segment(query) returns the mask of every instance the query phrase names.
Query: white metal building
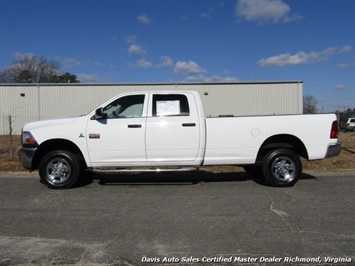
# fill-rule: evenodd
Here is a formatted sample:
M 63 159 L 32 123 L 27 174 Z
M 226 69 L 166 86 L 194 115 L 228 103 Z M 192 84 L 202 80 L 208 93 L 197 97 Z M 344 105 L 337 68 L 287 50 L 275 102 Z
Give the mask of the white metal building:
M 11 114 L 13 134 L 20 134 L 22 126 L 28 122 L 56 117 L 73 116 L 85 114 L 93 110 L 98 106 L 112 97 L 123 92 L 155 90 L 193 90 L 200 92 L 206 117 L 223 116 L 280 115 L 287 114 L 303 114 L 303 81 L 277 81 L 275 82 L 245 82 L 223 83 L 168 83 L 128 84 L 83 84 L 79 83 L 73 84 L 0 84 L 0 134 L 9 134 L 9 118 Z

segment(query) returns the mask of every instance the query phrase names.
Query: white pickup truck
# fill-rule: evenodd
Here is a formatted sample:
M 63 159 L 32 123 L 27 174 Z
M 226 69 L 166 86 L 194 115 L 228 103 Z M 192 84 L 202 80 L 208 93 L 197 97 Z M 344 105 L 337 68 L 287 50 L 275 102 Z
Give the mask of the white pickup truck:
M 87 115 L 78 117 L 46 120 L 26 124 L 22 131 L 22 147 L 19 153 L 20 161 L 24 168 L 31 170 L 39 169 L 40 179 L 50 188 L 60 189 L 72 187 L 81 175 L 85 176 L 83 171 L 88 170 L 99 173 L 136 171 L 180 171 L 197 170 L 201 166 L 224 165 L 242 165 L 247 172 L 262 176 L 271 186 L 292 186 L 297 182 L 302 172 L 300 156 L 310 160 L 323 159 L 339 155 L 341 147 L 337 140 L 338 128 L 335 114 L 266 116 L 205 118 L 203 108 L 199 94 L 193 91 L 155 91 L 126 93 L 109 100 Z

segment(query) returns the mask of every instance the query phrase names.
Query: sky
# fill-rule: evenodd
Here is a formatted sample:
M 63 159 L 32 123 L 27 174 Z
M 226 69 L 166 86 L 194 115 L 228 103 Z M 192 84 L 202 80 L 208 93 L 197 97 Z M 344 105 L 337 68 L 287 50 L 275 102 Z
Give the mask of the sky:
M 136 83 L 169 82 L 203 82 L 268 81 L 303 80 L 303 95 L 314 95 L 318 101 L 319 112 L 330 112 L 355 108 L 355 0 L 349 0 L 89 0 L 0 0 L 0 72 L 19 57 L 28 54 L 38 55 L 59 62 L 62 72 L 74 73 L 82 83 Z

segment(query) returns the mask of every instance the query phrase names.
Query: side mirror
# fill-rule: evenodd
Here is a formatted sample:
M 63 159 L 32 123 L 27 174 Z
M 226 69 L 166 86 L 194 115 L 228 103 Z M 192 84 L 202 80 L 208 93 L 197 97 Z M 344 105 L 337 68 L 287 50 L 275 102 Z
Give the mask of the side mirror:
M 93 119 L 100 120 L 98 119 L 103 119 L 107 118 L 107 114 L 103 112 L 103 108 L 98 108 L 97 110 L 96 108 L 95 115 L 94 114 Z

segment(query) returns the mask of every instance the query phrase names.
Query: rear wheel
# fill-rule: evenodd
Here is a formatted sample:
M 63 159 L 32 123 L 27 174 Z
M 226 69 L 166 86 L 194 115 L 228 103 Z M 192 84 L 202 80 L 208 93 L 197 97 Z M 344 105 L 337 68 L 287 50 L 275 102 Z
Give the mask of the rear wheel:
M 267 183 L 264 177 L 262 172 L 262 168 L 261 165 L 246 165 L 243 167 L 246 173 L 252 177 L 255 182 L 261 184 L 265 184 Z
M 262 164 L 262 171 L 265 178 L 268 183 L 273 186 L 280 187 L 284 187 L 293 186 L 299 179 L 301 175 L 302 171 L 302 164 L 298 156 L 293 152 L 289 150 L 283 149 L 279 149 L 269 152 L 264 158 Z
M 47 187 L 54 189 L 64 189 L 72 187 L 77 181 L 80 175 L 81 169 L 80 163 L 78 158 L 72 153 L 68 151 L 60 150 L 51 152 L 45 155 L 41 161 L 39 168 L 39 172 L 41 180 Z

